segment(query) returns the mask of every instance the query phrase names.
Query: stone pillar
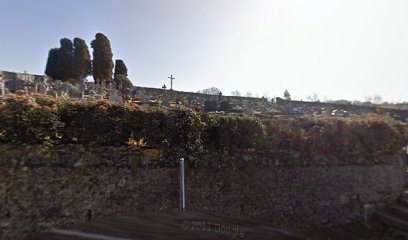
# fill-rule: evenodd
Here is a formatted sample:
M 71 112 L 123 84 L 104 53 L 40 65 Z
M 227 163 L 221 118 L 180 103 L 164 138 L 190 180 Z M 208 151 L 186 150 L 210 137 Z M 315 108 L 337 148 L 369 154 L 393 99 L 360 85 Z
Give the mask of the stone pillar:
M 5 94 L 5 87 L 4 76 L 2 71 L 0 71 L 0 96 L 4 96 Z
M 4 96 L 5 94 L 5 84 L 2 82 L 0 82 L 0 96 Z

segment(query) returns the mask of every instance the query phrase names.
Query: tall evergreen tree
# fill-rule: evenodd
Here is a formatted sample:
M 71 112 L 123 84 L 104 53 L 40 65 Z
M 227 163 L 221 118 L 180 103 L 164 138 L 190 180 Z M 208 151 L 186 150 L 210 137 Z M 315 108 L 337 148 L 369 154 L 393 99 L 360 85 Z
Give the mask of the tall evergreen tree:
M 46 65 L 45 74 L 53 79 L 58 79 L 57 68 L 58 58 L 59 50 L 58 48 L 54 48 L 49 51 L 49 52 Z
M 131 89 L 133 86 L 132 82 L 128 79 L 128 70 L 126 65 L 123 60 L 119 59 L 115 61 L 115 65 L 114 80 L 115 84 L 116 82 L 117 87 L 123 89 L 121 90 L 127 89 Z
M 69 79 L 73 78 L 73 44 L 71 40 L 66 38 L 64 38 L 60 40 L 60 44 L 61 46 L 58 52 L 57 63 L 56 71 L 58 79 L 65 81 Z
M 101 33 L 97 33 L 94 40 L 92 41 L 91 46 L 93 49 L 93 75 L 95 82 L 100 84 L 102 81 L 106 81 L 107 85 L 112 79 L 112 72 L 114 65 L 112 59 L 113 56 L 109 39 L 105 35 Z
M 74 43 L 73 62 L 73 66 L 72 77 L 77 80 L 80 80 L 91 74 L 92 74 L 91 62 L 91 58 L 88 47 L 86 43 L 83 39 L 78 38 L 74 38 Z
M 128 70 L 126 65 L 123 60 L 119 59 L 118 58 L 115 62 L 115 72 L 114 74 L 115 78 L 119 75 L 123 75 L 128 76 Z

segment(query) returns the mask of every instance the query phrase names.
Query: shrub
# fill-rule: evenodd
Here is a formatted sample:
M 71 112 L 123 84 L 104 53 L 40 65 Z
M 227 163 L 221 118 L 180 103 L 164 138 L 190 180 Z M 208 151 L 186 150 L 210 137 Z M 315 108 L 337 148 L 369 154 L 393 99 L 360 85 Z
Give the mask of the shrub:
M 62 137 L 62 141 L 67 142 L 86 144 L 111 145 L 115 146 L 119 145 L 123 145 L 128 141 L 130 134 L 130 130 L 127 125 L 129 119 L 128 115 L 131 111 L 128 106 L 104 101 L 61 101 L 58 113 L 59 113 L 60 121 L 64 123 L 65 126 L 61 133 Z
M 15 96 L 16 97 L 10 97 L 3 99 L 0 108 L 0 141 L 7 142 L 39 143 L 52 142 L 57 140 L 59 130 L 64 126 L 59 120 L 57 112 L 57 107 L 50 98 L 31 98 Z
M 270 157 L 291 161 L 299 161 L 303 164 L 316 163 L 329 156 L 346 161 L 359 158 L 368 159 L 397 152 L 408 143 L 408 127 L 388 117 L 373 115 L 343 118 L 323 117 L 307 117 L 292 119 L 282 119 L 262 118 L 235 114 L 225 115 L 197 113 L 185 108 L 163 108 L 159 107 L 143 108 L 128 103 L 114 103 L 106 101 L 78 101 L 40 97 L 7 96 L 0 101 L 0 142 L 14 142 L 34 144 L 41 143 L 57 144 L 72 143 L 88 145 L 101 145 L 120 146 L 135 142 L 143 146 L 172 152 L 189 153 L 200 153 L 204 150 L 208 152 L 262 151 Z
M 201 122 L 198 115 L 195 112 L 181 107 L 172 109 L 164 108 L 149 108 L 143 112 L 141 135 L 139 138 L 143 138 L 147 144 L 159 148 L 163 148 L 167 149 L 172 148 L 177 148 L 178 150 L 192 152 L 192 151 L 199 152 L 202 150 L 201 130 Z M 133 130 L 137 132 L 137 129 Z
M 207 148 L 213 148 L 219 150 L 227 150 L 250 149 L 260 148 L 265 139 L 265 135 L 264 126 L 258 118 L 248 116 L 230 115 L 225 116 L 211 113 L 201 115 L 201 120 L 203 123 L 203 135 L 204 143 Z

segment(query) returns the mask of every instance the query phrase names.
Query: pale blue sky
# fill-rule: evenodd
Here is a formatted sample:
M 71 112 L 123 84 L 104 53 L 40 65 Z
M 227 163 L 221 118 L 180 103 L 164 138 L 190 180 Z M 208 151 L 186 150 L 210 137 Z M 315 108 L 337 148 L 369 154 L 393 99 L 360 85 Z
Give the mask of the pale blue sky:
M 97 32 L 105 33 L 111 41 L 115 59 L 120 58 L 126 62 L 131 80 L 138 86 L 160 87 L 165 83 L 169 85 L 167 76 L 173 73 L 176 77 L 174 90 L 195 91 L 216 85 L 225 95 L 236 89 L 242 93 L 251 92 L 255 95 L 281 96 L 286 87 L 298 99 L 317 93 L 320 98 L 362 100 L 367 96 L 379 94 L 387 101 L 408 101 L 408 1 L 404 0 L 213 0 L 75 0 L 68 1 L 56 0 L 0 0 L 1 11 L 0 18 L 0 70 L 25 71 L 43 75 L 48 49 L 58 46 L 60 37 L 81 37 L 89 43 Z

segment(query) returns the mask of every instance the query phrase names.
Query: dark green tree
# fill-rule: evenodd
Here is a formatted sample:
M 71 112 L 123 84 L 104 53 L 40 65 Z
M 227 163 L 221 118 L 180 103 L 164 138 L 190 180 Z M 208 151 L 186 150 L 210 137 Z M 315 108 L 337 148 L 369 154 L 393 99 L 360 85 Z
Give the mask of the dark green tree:
M 70 39 L 64 38 L 60 40 L 60 45 L 61 45 L 58 52 L 57 63 L 56 71 L 57 79 L 59 79 L 63 81 L 69 80 L 69 79 L 73 78 L 73 50 L 74 50 L 72 41 Z
M 59 50 L 58 48 L 54 48 L 49 51 L 49 52 L 46 65 L 45 74 L 53 79 L 58 79 L 57 71 L 57 67 Z
M 113 56 L 109 39 L 105 35 L 101 33 L 97 33 L 94 40 L 92 41 L 91 46 L 93 49 L 93 65 L 92 63 L 93 71 L 93 75 L 95 82 L 99 84 L 104 80 L 108 85 L 112 79 L 113 70 L 114 64 L 112 60 Z
M 78 38 L 74 38 L 74 43 L 73 62 L 73 66 L 72 77 L 76 80 L 80 80 L 86 77 L 91 74 L 92 74 L 91 62 L 91 58 L 88 47 L 86 43 L 83 39 Z
M 72 78 L 72 74 L 73 68 L 72 70 L 73 58 L 73 44 L 71 40 L 66 38 L 60 39 L 60 48 L 55 48 L 50 50 L 47 61 L 46 69 L 45 71 L 46 75 L 56 80 L 61 80 L 65 81 Z
M 114 74 L 115 78 L 119 75 L 123 75 L 128 76 L 128 70 L 126 65 L 123 60 L 119 59 L 118 58 L 115 62 L 115 72 Z
M 128 70 L 126 65 L 123 60 L 119 59 L 115 61 L 115 68 L 114 77 L 114 81 L 116 84 L 118 89 L 127 90 L 125 89 L 130 89 L 133 87 L 133 83 L 128 79 Z

